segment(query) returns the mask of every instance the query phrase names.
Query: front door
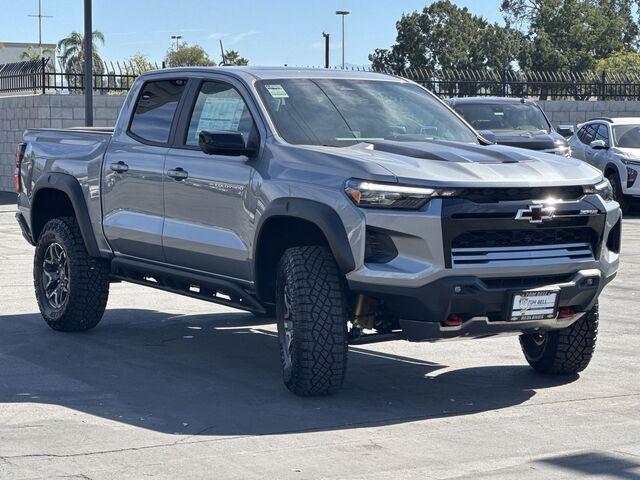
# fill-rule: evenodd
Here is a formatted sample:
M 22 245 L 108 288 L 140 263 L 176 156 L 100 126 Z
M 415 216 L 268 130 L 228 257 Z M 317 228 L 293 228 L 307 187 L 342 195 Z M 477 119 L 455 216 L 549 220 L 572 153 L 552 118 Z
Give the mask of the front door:
M 256 127 L 251 113 L 239 90 L 225 81 L 200 80 L 191 106 L 186 105 L 180 122 L 185 126 L 176 134 L 175 146 L 169 150 L 166 157 L 164 190 L 165 218 L 163 237 L 164 252 L 168 263 L 188 268 L 244 280 L 250 280 L 249 248 L 253 240 L 252 215 L 248 200 L 250 183 L 255 172 L 250 159 L 244 156 L 207 155 L 198 148 L 198 137 L 201 130 L 241 132 L 247 141 L 257 135 Z
M 131 122 L 127 131 L 116 133 L 110 145 L 103 166 L 103 226 L 105 235 L 115 253 L 151 260 L 164 261 L 164 253 L 162 247 L 162 229 L 164 221 L 163 190 L 165 154 L 168 150 L 173 119 L 187 82 L 180 79 L 147 82 L 141 87 Z

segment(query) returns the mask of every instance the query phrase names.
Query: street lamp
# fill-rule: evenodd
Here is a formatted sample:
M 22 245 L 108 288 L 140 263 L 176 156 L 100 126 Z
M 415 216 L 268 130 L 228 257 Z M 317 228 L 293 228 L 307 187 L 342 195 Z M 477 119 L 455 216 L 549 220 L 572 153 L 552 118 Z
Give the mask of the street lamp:
M 345 10 L 338 10 L 340 11 L 336 11 L 336 15 L 340 15 L 342 18 L 342 68 L 344 71 L 345 67 L 345 16 L 349 14 L 350 14 L 350 12 Z
M 171 39 L 174 40 L 175 40 L 176 45 L 175 47 L 176 51 L 178 50 L 179 46 L 179 41 L 184 37 L 181 35 L 171 35 Z

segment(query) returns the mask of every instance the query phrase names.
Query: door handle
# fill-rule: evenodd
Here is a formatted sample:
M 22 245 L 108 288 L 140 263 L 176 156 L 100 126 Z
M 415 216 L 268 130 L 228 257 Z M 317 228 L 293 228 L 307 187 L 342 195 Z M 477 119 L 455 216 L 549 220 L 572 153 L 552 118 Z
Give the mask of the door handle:
M 167 175 L 172 178 L 179 181 L 188 178 L 188 172 L 183 169 L 184 168 L 178 167 L 174 169 L 172 169 L 167 171 Z
M 110 167 L 111 170 L 117 173 L 124 173 L 128 171 L 129 167 L 127 164 L 122 161 L 119 161 L 119 162 L 111 164 Z

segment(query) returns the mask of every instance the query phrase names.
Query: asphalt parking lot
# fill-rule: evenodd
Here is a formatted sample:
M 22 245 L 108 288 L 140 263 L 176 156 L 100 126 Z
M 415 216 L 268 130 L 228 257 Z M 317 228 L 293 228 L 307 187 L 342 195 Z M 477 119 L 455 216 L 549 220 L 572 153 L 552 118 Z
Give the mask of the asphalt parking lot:
M 346 386 L 337 396 L 308 400 L 293 396 L 282 386 L 274 327 L 242 312 L 129 284 L 113 284 L 107 312 L 99 327 L 86 334 L 59 334 L 46 327 L 38 312 L 31 280 L 32 248 L 21 238 L 9 197 L 0 197 L 0 314 L 0 479 L 71 478 L 85 479 L 160 478 L 301 479 L 313 478 L 408 479 L 455 478 L 491 479 L 576 478 L 640 479 L 640 303 L 638 299 L 640 255 L 640 217 L 624 219 L 622 269 L 601 300 L 601 326 L 596 355 L 590 367 L 579 377 L 548 378 L 537 375 L 526 365 L 515 337 L 431 344 L 389 343 L 351 349 Z

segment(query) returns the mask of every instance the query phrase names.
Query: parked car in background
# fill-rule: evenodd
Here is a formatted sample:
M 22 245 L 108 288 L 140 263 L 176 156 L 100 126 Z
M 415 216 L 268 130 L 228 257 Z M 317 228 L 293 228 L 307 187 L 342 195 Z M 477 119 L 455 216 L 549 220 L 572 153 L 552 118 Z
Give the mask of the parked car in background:
M 636 181 L 640 170 L 640 118 L 614 118 L 603 117 L 593 119 L 583 124 L 579 125 L 576 134 L 568 141 L 574 157 L 581 159 L 603 171 L 606 178 L 610 181 L 615 198 L 624 210 L 628 208 L 633 197 L 640 197 L 640 184 Z
M 499 144 L 556 154 L 564 156 L 571 156 L 571 152 L 565 137 L 573 136 L 573 127 L 569 125 L 559 126 L 556 131 L 543 111 L 536 102 L 525 99 L 494 97 L 468 97 L 448 100 L 448 104 L 487 139 Z

